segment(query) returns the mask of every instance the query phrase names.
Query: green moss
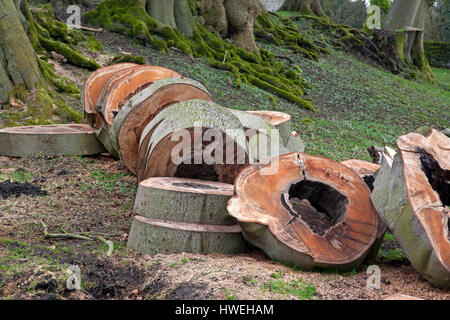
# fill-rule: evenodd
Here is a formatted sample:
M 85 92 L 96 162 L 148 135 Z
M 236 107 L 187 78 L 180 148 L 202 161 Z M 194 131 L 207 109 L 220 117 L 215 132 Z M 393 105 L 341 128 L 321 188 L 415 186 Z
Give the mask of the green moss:
M 92 51 L 96 52 L 100 52 L 103 50 L 103 46 L 102 45 L 95 37 L 91 36 L 89 36 L 87 41 L 88 45 L 88 48 Z
M 141 56 L 134 56 L 130 54 L 119 54 L 114 57 L 108 65 L 111 65 L 121 63 L 125 63 L 125 62 L 138 64 L 143 65 L 147 64 L 145 57 Z
M 286 70 L 285 65 L 275 59 L 275 55 L 267 50 L 261 50 L 260 54 L 249 52 L 231 43 L 225 41 L 218 35 L 209 31 L 197 22 L 193 38 L 186 38 L 178 31 L 161 24 L 149 16 L 145 10 L 140 7 L 138 1 L 134 0 L 121 1 L 115 0 L 105 0 L 93 10 L 88 12 L 84 16 L 90 23 L 100 25 L 108 30 L 122 33 L 135 40 L 145 44 L 149 44 L 162 52 L 166 52 L 173 47 L 187 55 L 207 58 L 211 66 L 228 71 L 239 87 L 244 83 L 255 86 L 296 103 L 300 107 L 310 110 L 315 110 L 309 102 L 298 97 L 305 94 L 306 83 L 295 70 Z M 319 53 L 325 51 L 306 39 L 299 31 L 297 27 L 288 19 L 282 24 L 275 23 L 268 14 L 264 14 L 260 20 L 261 29 L 265 32 L 270 32 L 276 35 L 276 38 L 287 46 L 291 46 L 295 51 L 313 59 L 318 59 Z
M 424 41 L 424 48 L 426 57 L 430 65 L 434 67 L 443 68 L 450 68 L 450 43 L 446 42 Z

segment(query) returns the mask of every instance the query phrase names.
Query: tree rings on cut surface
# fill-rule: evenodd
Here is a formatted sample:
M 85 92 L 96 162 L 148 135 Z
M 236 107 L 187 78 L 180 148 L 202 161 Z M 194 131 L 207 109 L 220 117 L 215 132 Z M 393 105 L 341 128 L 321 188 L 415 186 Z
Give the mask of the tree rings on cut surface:
M 153 177 L 177 177 L 233 183 L 240 170 L 253 160 L 248 151 L 248 143 L 245 137 L 244 127 L 239 119 L 228 109 L 209 101 L 201 100 L 190 100 L 172 105 L 164 109 L 147 125 L 142 134 L 139 147 L 137 171 L 138 175 L 138 182 Z M 209 152 L 210 155 L 214 154 L 210 162 L 204 161 L 205 150 L 209 149 L 216 152 Z M 237 133 L 236 137 L 227 133 Z M 231 146 L 230 150 L 225 147 Z M 178 157 L 175 162 L 174 156 Z
M 387 165 L 382 166 L 374 184 L 374 188 L 371 197 L 373 203 L 392 231 L 401 245 L 412 265 L 433 285 L 441 287 L 450 287 L 450 243 L 449 234 L 450 176 L 450 139 L 434 129 L 426 137 L 417 133 L 411 133 L 397 139 L 398 150 L 391 167 Z
M 156 81 L 168 78 L 181 77 L 181 75 L 174 71 L 163 67 L 146 65 L 144 66 L 137 66 L 133 68 L 124 70 L 111 77 L 104 87 L 96 108 L 99 113 L 103 116 L 105 122 L 109 125 L 113 124 L 115 116 L 119 111 L 122 106 L 127 100 L 150 84 Z
M 217 182 L 178 178 L 151 178 L 140 183 L 138 190 L 134 207 L 135 216 L 128 240 L 128 246 L 142 253 L 150 254 L 163 253 L 179 253 L 183 252 L 196 253 L 210 253 L 214 252 L 227 253 L 236 253 L 243 252 L 247 246 L 236 220 L 229 215 L 226 208 L 228 201 L 233 194 L 234 186 Z
M 235 184 L 236 196 L 229 201 L 228 212 L 241 223 L 244 236 L 251 244 L 262 249 L 272 258 L 295 265 L 307 270 L 316 267 L 332 267 L 343 270 L 357 267 L 365 257 L 376 239 L 378 227 L 378 216 L 369 198 L 370 190 L 362 179 L 351 169 L 331 160 L 301 153 L 291 153 L 280 157 L 265 165 L 258 164 L 249 166 L 240 172 Z
M 247 111 L 247 112 L 264 118 L 272 125 L 279 130 L 280 136 L 284 144 L 286 144 L 291 135 L 292 128 L 291 127 L 291 116 L 286 113 L 275 111 L 258 110 L 260 111 Z
M 92 128 L 87 125 L 79 124 L 68 124 L 64 125 L 55 125 L 33 126 L 15 127 L 0 129 L 0 156 L 19 157 L 35 154 L 41 154 L 47 156 L 72 155 L 93 155 L 106 151 L 97 139 Z
M 194 99 L 198 99 L 212 101 L 207 89 L 200 83 L 196 81 L 177 77 L 178 78 L 170 78 L 157 81 L 133 96 L 125 103 L 118 113 L 110 130 L 110 140 L 115 149 L 119 152 L 122 162 L 132 173 L 136 174 L 136 170 L 139 142 L 142 133 L 145 127 L 160 111 L 173 104 Z

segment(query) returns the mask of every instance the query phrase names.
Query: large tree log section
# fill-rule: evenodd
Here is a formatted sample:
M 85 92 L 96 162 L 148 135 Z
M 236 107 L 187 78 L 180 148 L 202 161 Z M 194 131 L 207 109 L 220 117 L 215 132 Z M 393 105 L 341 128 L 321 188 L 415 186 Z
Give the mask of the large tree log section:
M 96 138 L 92 129 L 88 125 L 72 124 L 67 125 L 53 125 L 37 126 L 15 127 L 0 129 L 0 156 L 20 157 L 35 154 L 41 154 L 45 156 L 76 155 L 94 155 L 105 151 L 103 147 Z
M 152 83 L 159 80 L 176 77 L 181 77 L 181 75 L 172 70 L 163 67 L 153 66 L 139 66 L 132 68 L 130 72 L 116 79 L 113 77 L 109 80 L 110 84 L 105 85 L 102 95 L 102 99 L 97 102 L 97 111 L 101 114 L 108 125 L 112 125 L 114 121 L 115 116 L 122 106 L 124 102 L 132 96 Z
M 136 174 L 136 169 L 138 154 L 139 142 L 143 131 L 146 125 L 161 111 L 165 108 L 173 104 L 189 100 L 198 99 L 212 101 L 207 89 L 201 84 L 193 80 L 180 78 L 171 78 L 157 81 L 133 96 L 125 103 L 118 113 L 110 130 L 110 139 L 113 146 L 119 152 L 122 162 L 132 173 Z
M 241 233 L 241 229 L 236 220 L 229 215 L 226 209 L 228 200 L 233 194 L 233 185 L 207 181 L 176 178 L 151 178 L 140 183 L 134 207 L 135 218 L 133 223 L 128 242 L 128 247 L 135 249 L 142 253 L 150 254 L 163 253 L 179 253 L 183 252 L 198 253 L 210 253 L 214 252 L 227 253 L 236 253 L 243 252 L 247 246 Z
M 392 164 L 392 169 L 388 166 L 382 167 L 375 181 L 371 199 L 378 211 L 391 229 L 404 250 L 411 263 L 431 284 L 441 287 L 450 287 L 450 241 L 449 237 L 450 173 L 450 139 L 441 133 L 433 129 L 427 137 L 414 133 L 400 137 L 397 141 L 399 151 L 396 155 Z
M 256 164 L 245 168 L 237 178 L 235 186 L 236 196 L 229 201 L 228 210 L 231 216 L 235 217 L 241 224 L 245 238 L 252 244 L 264 250 L 270 257 L 296 265 L 307 270 L 317 267 L 333 267 L 344 270 L 356 267 L 362 262 L 376 238 L 378 229 L 378 221 L 377 214 L 369 198 L 370 190 L 365 183 L 353 170 L 331 160 L 300 153 L 292 153 L 281 157 L 267 165 Z
M 137 167 L 138 181 L 153 177 L 171 177 L 175 176 L 189 178 L 218 181 L 226 183 L 232 183 L 240 170 L 253 159 L 248 151 L 248 145 L 245 135 L 244 127 L 239 120 L 230 110 L 209 101 L 201 100 L 191 100 L 169 106 L 162 111 L 147 125 L 142 134 L 140 142 Z M 233 146 L 234 152 L 223 151 L 220 159 L 210 164 L 205 164 L 202 151 L 208 146 L 220 142 L 215 140 L 221 136 L 224 143 L 218 146 L 222 149 L 228 140 Z M 176 154 L 182 153 L 183 163 L 174 163 L 171 155 L 176 147 Z M 206 129 L 213 135 L 208 142 L 204 137 Z M 237 138 L 228 134 L 229 130 L 238 133 Z M 188 143 L 188 150 L 177 149 Z M 202 178 L 206 170 L 210 172 L 209 177 Z M 194 148 L 199 148 L 201 152 L 196 152 Z M 191 175 L 197 172 L 200 176 Z M 201 159 L 196 159 L 197 155 Z

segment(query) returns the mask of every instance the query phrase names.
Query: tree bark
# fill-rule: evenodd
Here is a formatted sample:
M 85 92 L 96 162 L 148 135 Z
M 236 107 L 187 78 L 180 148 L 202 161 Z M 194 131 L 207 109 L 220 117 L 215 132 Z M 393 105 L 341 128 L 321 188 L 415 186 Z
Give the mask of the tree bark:
M 236 253 L 243 252 L 247 246 L 241 234 L 241 229 L 234 218 L 227 213 L 227 204 L 233 193 L 233 185 L 215 182 L 178 178 L 151 178 L 140 183 L 134 207 L 135 215 L 127 246 L 146 254 L 190 252 L 188 253 L 210 253 L 214 252 L 229 253 Z
M 5 101 L 12 90 L 22 85 L 29 90 L 35 89 L 38 85 L 43 83 L 43 79 L 37 62 L 36 55 L 30 41 L 24 28 L 24 18 L 21 9 L 22 5 L 22 1 L 2 0 L 0 3 L 0 101 Z
M 396 33 L 399 54 L 403 61 L 410 65 L 418 67 L 421 72 L 423 77 L 429 81 L 433 81 L 433 75 L 431 69 L 425 56 L 423 42 L 424 36 L 425 18 L 428 4 L 426 0 L 395 0 L 389 12 L 385 22 L 384 27 L 388 31 Z
M 313 14 L 319 16 L 325 15 L 324 14 L 322 7 L 320 3 L 320 0 L 285 0 L 285 1 L 279 10 L 280 11 L 299 11 L 304 14 Z

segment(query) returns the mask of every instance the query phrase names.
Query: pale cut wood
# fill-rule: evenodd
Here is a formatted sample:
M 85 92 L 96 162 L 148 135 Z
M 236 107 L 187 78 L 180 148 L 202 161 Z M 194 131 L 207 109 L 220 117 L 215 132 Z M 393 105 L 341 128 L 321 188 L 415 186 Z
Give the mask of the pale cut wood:
M 120 110 L 115 119 L 113 124 L 110 129 L 110 140 L 114 149 L 117 150 L 123 163 L 132 173 L 137 174 L 136 168 L 138 155 L 139 142 L 143 131 L 146 125 L 161 111 L 165 108 L 173 104 L 194 99 L 213 101 L 207 90 L 201 83 L 190 79 L 177 77 L 160 80 L 155 82 L 129 99 Z
M 373 176 L 376 171 L 380 169 L 380 165 L 379 164 L 371 163 L 366 161 L 355 159 L 351 159 L 343 161 L 340 163 L 352 169 L 362 177 L 369 176 Z
M 219 177 L 219 181 L 229 183 L 233 182 L 240 169 L 251 161 L 254 161 L 248 151 L 248 144 L 244 136 L 244 128 L 240 120 L 228 109 L 220 106 L 212 102 L 203 100 L 191 100 L 169 106 L 159 113 L 146 127 L 141 136 L 138 159 L 137 171 L 139 181 L 152 177 L 168 177 L 175 176 L 179 164 L 175 164 L 172 160 L 172 150 L 182 142 L 179 140 L 172 141 L 172 134 L 181 132 L 179 130 L 187 130 L 190 139 L 194 139 L 194 127 L 199 126 L 204 129 L 211 129 L 215 132 L 223 134 L 224 142 L 227 137 L 235 143 L 234 157 L 238 151 L 242 156 L 244 163 L 228 163 L 224 158 L 222 164 L 214 163 L 214 168 Z M 227 130 L 235 130 L 242 135 L 242 139 L 229 136 L 226 134 Z M 192 149 L 191 153 L 182 155 L 186 158 L 192 159 Z M 225 151 L 223 156 L 228 156 Z M 193 149 L 195 144 L 191 143 Z
M 254 164 L 242 170 L 235 183 L 236 196 L 229 201 L 228 212 L 241 223 L 244 236 L 251 244 L 264 250 L 271 258 L 286 262 L 307 270 L 317 267 L 332 267 L 343 270 L 347 270 L 359 266 L 369 251 L 376 238 L 378 227 L 378 220 L 376 212 L 369 198 L 370 190 L 362 179 L 352 170 L 331 160 L 300 153 L 292 153 L 281 157 L 267 165 Z M 314 220 L 325 215 L 330 221 L 325 227 L 314 225 Z M 308 218 L 307 212 L 315 213 Z
M 126 74 L 116 79 L 111 77 L 109 85 L 104 87 L 104 91 L 102 94 L 102 99 L 97 102 L 97 111 L 101 114 L 108 125 L 112 125 L 114 121 L 115 116 L 114 114 L 118 112 L 125 101 L 133 95 L 147 86 L 156 81 L 168 78 L 181 77 L 181 75 L 174 71 L 163 67 L 146 65 L 132 68 L 130 73 Z
M 382 299 L 383 300 L 424 300 L 416 297 L 400 294 L 394 294 Z
M 41 154 L 47 156 L 70 155 L 91 155 L 100 153 L 105 151 L 103 147 L 96 138 L 92 128 L 87 125 L 79 124 L 69 124 L 65 125 L 54 125 L 32 126 L 5 128 L 0 130 L 0 156 L 20 157 L 35 154 Z
M 282 140 L 284 145 L 287 143 L 291 135 L 292 128 L 291 121 L 291 116 L 286 113 L 275 111 L 258 110 L 260 111 L 247 111 L 247 112 L 264 118 L 270 122 L 273 126 L 279 130 L 280 136 Z
M 194 253 L 210 253 L 214 252 L 229 253 L 243 252 L 247 246 L 241 233 L 241 229 L 234 218 L 229 215 L 226 209 L 228 200 L 233 194 L 233 185 L 200 180 L 177 178 L 151 178 L 140 182 L 134 208 L 135 215 L 128 242 L 128 247 L 135 249 L 142 253 L 148 254 L 189 252 Z
M 392 166 L 388 164 L 381 168 L 376 178 L 371 198 L 373 203 L 404 250 L 411 264 L 433 285 L 446 288 L 450 287 L 450 251 L 448 201 L 448 183 L 450 168 L 450 139 L 433 128 L 427 138 L 420 134 L 413 133 L 397 138 L 397 144 L 399 151 L 395 156 Z

